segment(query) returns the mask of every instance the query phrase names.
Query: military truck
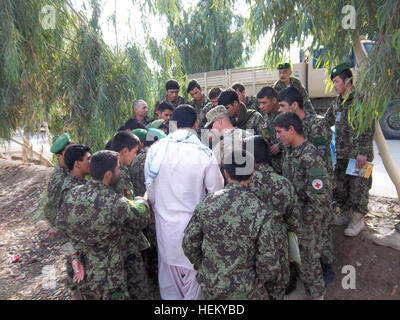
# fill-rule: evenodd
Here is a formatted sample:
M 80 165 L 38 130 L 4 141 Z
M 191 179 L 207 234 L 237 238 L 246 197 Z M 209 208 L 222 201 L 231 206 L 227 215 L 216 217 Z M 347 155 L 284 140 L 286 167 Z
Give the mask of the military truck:
M 231 87 L 233 83 L 238 82 L 242 83 L 246 88 L 247 95 L 256 95 L 259 90 L 265 86 L 271 86 L 274 82 L 278 80 L 278 70 L 267 70 L 264 65 L 255 67 L 249 67 L 215 71 L 192 74 L 187 75 L 189 80 L 196 79 L 206 92 L 213 87 L 227 88 Z M 300 63 L 293 64 L 293 76 L 300 79 L 307 91 L 315 109 L 320 114 L 324 114 L 336 94 L 333 88 L 333 84 L 328 85 L 330 81 L 327 82 L 328 72 L 325 68 L 318 66 L 317 60 L 322 52 L 315 50 L 312 57 L 304 55 L 300 50 Z M 390 105 L 381 120 L 381 128 L 386 139 L 400 139 L 400 101 L 394 101 Z M 354 80 L 357 79 L 358 73 L 355 54 L 352 49 L 350 56 L 345 56 L 343 60 L 347 60 L 352 68 Z M 373 44 L 372 40 L 361 40 L 363 50 L 364 50 L 367 56 Z

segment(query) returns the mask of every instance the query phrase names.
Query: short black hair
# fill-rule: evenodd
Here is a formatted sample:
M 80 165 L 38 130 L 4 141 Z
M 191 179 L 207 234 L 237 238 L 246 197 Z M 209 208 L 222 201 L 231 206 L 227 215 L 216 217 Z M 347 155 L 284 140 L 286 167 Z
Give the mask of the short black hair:
M 274 99 L 272 98 L 277 98 L 278 95 L 275 89 L 271 87 L 267 86 L 266 86 L 262 88 L 261 89 L 257 94 L 257 99 L 267 98 L 270 100 Z
M 201 89 L 201 88 L 198 82 L 196 82 L 198 81 L 194 79 L 190 81 L 188 85 L 187 92 L 187 93 L 191 93 L 189 92 L 196 88 Z
M 105 150 L 112 150 L 112 146 L 113 138 L 112 138 L 110 139 L 109 139 L 104 149 Z
M 118 160 L 119 156 L 118 153 L 110 150 L 101 150 L 92 155 L 90 165 L 92 179 L 99 181 L 102 181 L 106 172 L 110 171 L 114 172 L 118 164 Z
M 281 91 L 278 95 L 278 100 L 279 102 L 284 101 L 288 103 L 290 105 L 297 101 L 298 104 L 300 109 L 304 109 L 303 98 L 300 92 L 300 91 L 295 88 L 291 87 L 290 87 Z
M 224 91 L 223 90 L 218 99 L 218 104 L 221 105 L 225 106 L 225 107 L 230 104 L 233 104 L 234 101 L 237 101 L 239 104 L 239 98 L 236 92 L 232 89 L 228 89 Z
M 138 121 L 137 119 L 132 119 L 131 117 L 125 124 L 125 125 L 120 128 L 119 131 L 123 130 L 127 130 L 129 129 L 130 131 L 141 128 L 141 129 L 145 129 L 145 126 Z
M 214 88 L 210 89 L 209 94 L 208 92 L 208 97 L 209 99 L 213 99 L 217 97 L 221 94 L 222 91 L 223 90 L 217 87 Z
M 223 167 L 227 172 L 232 180 L 241 181 L 245 181 L 250 179 L 251 175 L 254 170 L 254 158 L 250 153 L 243 149 L 234 149 L 224 156 L 224 163 Z M 249 167 L 247 166 L 250 165 L 251 171 L 245 169 Z M 246 171 L 244 172 L 240 172 L 240 168 Z
M 163 111 L 168 110 L 174 111 L 174 106 L 169 102 L 166 101 L 162 103 L 158 106 L 157 110 L 161 112 L 165 112 Z
M 278 115 L 274 122 L 274 126 L 277 127 L 283 128 L 288 131 L 290 126 L 293 126 L 294 130 L 300 135 L 303 135 L 303 129 L 302 120 L 293 112 L 285 112 Z
M 177 80 L 173 79 L 171 79 L 166 82 L 166 90 L 174 90 L 178 89 L 179 91 L 180 87 L 180 86 Z
M 177 122 L 177 128 L 193 128 L 194 125 L 197 119 L 197 113 L 195 109 L 191 106 L 187 104 L 182 104 L 177 107 L 174 111 L 174 112 L 172 116 L 172 120 Z
M 270 145 L 264 139 L 261 135 L 255 135 L 257 136 L 253 136 L 246 138 L 243 142 L 243 146 L 245 150 L 252 153 L 254 157 L 256 163 L 268 163 L 271 159 Z M 249 147 L 251 145 L 253 150 Z
M 346 79 L 350 79 L 351 77 L 351 83 L 353 83 L 353 77 L 352 79 L 353 75 L 352 72 L 350 69 L 346 69 L 344 70 L 339 74 L 338 75 L 344 82 Z
M 119 153 L 122 149 L 126 147 L 130 151 L 134 148 L 140 144 L 140 139 L 130 132 L 126 131 L 120 131 L 122 132 L 117 132 L 112 139 L 111 150 L 112 150 Z
M 90 147 L 80 144 L 72 144 L 66 151 L 64 155 L 64 161 L 70 171 L 72 171 L 74 167 L 75 161 L 83 161 L 83 159 L 86 154 L 86 153 L 90 151 Z
M 245 89 L 244 85 L 241 83 L 237 82 L 233 84 L 232 87 L 233 90 L 237 90 L 240 91 L 241 94 Z

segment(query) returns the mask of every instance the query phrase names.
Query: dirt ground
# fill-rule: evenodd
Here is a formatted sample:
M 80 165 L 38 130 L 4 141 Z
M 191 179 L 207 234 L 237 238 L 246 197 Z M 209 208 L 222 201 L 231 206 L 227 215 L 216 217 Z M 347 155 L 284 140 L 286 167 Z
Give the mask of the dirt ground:
M 70 299 L 70 294 L 65 281 L 66 276 L 65 261 L 60 249 L 55 240 L 50 240 L 45 237 L 50 225 L 44 220 L 40 219 L 40 202 L 41 196 L 53 169 L 38 165 L 27 165 L 17 161 L 0 158 L 0 300 L 29 300 L 44 299 L 59 300 Z M 374 245 L 370 239 L 371 233 L 386 233 L 392 229 L 397 218 L 400 214 L 400 206 L 396 199 L 371 196 L 369 206 L 370 212 L 365 220 L 369 229 L 356 238 L 348 238 L 343 235 L 344 227 L 335 227 L 334 234 L 337 257 L 334 267 L 336 274 L 336 280 L 328 286 L 325 299 L 339 300 L 366 299 L 391 299 L 400 300 L 400 252 L 390 248 Z M 356 273 L 356 289 L 343 289 L 342 281 L 348 272 L 342 273 L 342 268 L 349 265 L 354 266 Z M 8 258 L 16 253 L 20 258 L 19 262 L 10 263 Z M 48 267 L 54 271 L 55 282 L 49 282 Z

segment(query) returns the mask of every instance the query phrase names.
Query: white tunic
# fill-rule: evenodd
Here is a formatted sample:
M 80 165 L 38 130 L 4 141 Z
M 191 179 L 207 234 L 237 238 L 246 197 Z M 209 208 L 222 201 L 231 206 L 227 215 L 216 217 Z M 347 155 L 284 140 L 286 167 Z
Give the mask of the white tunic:
M 194 270 L 193 266 L 184 254 L 182 247 L 184 231 L 190 220 L 196 207 L 206 194 L 206 190 L 213 193 L 223 188 L 223 179 L 214 154 L 209 148 L 205 147 L 195 135 L 186 130 L 176 130 L 172 135 L 174 139 L 165 138 L 156 143 L 152 148 L 158 148 L 163 151 L 159 153 L 161 158 L 158 172 L 154 179 L 146 187 L 149 199 L 155 212 L 156 227 L 159 263 Z M 146 168 L 151 167 L 151 160 L 146 159 Z M 163 286 L 162 281 L 163 275 L 159 275 L 161 289 Z M 148 181 L 148 170 L 145 170 L 146 181 Z M 158 150 L 152 150 L 154 155 Z

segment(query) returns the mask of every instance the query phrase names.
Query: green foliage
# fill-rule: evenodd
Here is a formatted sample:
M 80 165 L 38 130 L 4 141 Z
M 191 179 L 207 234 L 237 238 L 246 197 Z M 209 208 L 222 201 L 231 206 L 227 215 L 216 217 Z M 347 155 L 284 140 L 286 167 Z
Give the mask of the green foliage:
M 344 56 L 348 55 L 352 42 L 358 41 L 358 35 L 367 35 L 369 39 L 374 40 L 375 44 L 364 64 L 358 66 L 361 70 L 359 79 L 355 84 L 356 100 L 350 111 L 351 119 L 359 133 L 365 131 L 375 120 L 383 115 L 389 102 L 399 98 L 400 92 L 399 84 L 400 48 L 400 23 L 399 0 L 380 0 L 376 1 L 354 0 L 323 1 L 319 0 L 246 0 L 250 7 L 250 16 L 247 22 L 253 44 L 262 36 L 273 31 L 272 39 L 265 56 L 267 66 L 272 68 L 286 57 L 291 45 L 298 42 L 301 47 L 312 54 L 314 49 L 324 49 L 318 61 L 329 70 L 344 60 Z M 356 10 L 356 26 L 355 30 L 343 28 L 343 22 L 349 14 L 341 12 L 345 5 L 352 5 Z M 214 0 L 214 4 L 220 7 L 224 4 L 231 4 L 237 1 Z M 311 38 L 311 44 L 307 44 Z
M 168 28 L 168 34 L 173 40 L 178 49 L 186 72 L 193 73 L 225 69 L 243 66 L 245 62 L 249 59 L 252 49 L 250 43 L 246 40 L 244 28 L 244 18 L 233 13 L 230 7 L 225 6 L 218 9 L 214 7 L 212 1 L 201 0 L 196 6 L 188 12 L 182 11 L 183 19 L 178 23 L 174 23 L 171 19 Z

